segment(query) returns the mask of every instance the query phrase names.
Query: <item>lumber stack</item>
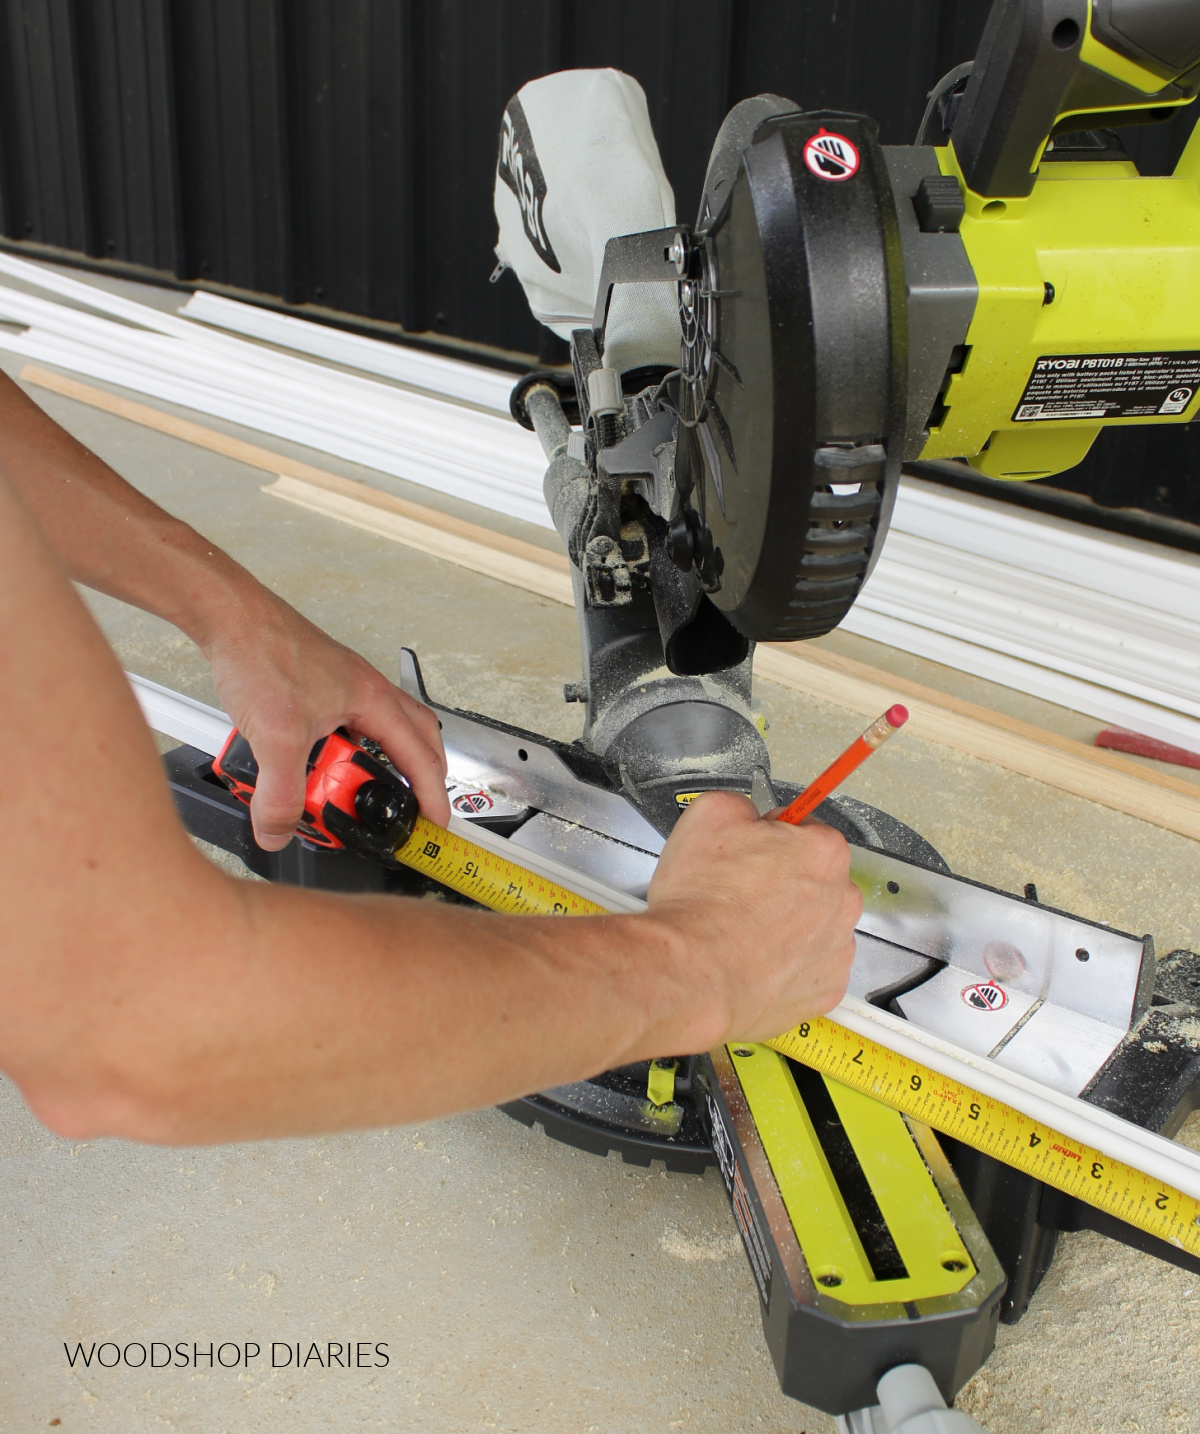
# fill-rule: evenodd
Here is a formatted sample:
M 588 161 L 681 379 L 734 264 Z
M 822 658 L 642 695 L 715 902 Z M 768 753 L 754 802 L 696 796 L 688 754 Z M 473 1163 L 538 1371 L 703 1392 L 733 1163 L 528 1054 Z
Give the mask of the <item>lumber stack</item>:
M 0 254 L 0 320 L 21 330 L 0 330 L 0 350 L 353 462 L 387 476 L 548 529 L 551 522 L 541 495 L 542 455 L 536 440 L 506 416 L 510 375 L 198 292 L 175 314 L 11 256 Z M 905 479 L 883 556 L 843 626 L 850 631 L 1191 751 L 1200 753 L 1200 557 Z M 352 506 L 284 484 L 269 491 L 352 523 Z M 565 577 L 542 577 L 546 596 L 567 596 Z M 399 538 L 408 515 L 390 520 L 389 536 Z M 445 557 L 454 543 L 440 539 Z

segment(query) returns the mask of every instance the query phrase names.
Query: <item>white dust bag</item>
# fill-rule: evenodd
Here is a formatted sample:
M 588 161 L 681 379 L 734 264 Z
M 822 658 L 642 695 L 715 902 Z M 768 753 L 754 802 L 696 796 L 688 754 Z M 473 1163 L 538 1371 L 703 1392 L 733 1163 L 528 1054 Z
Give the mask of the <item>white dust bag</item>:
M 610 237 L 668 227 L 676 223 L 673 193 L 662 166 L 642 88 L 634 78 L 613 69 L 561 71 L 527 83 L 509 103 L 503 116 L 494 198 L 499 234 L 496 256 L 517 274 L 535 317 L 563 338 L 592 322 L 605 246 Z M 681 339 L 675 283 L 619 285 L 613 294 L 606 331 L 605 365 L 622 372 L 647 364 L 678 365 Z

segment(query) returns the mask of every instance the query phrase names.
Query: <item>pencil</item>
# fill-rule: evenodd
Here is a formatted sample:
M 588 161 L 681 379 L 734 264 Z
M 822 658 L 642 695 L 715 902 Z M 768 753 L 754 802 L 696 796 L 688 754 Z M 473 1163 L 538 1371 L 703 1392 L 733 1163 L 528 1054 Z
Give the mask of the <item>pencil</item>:
M 908 720 L 908 711 L 903 705 L 895 704 L 884 714 L 878 718 L 823 772 L 787 807 L 778 813 L 775 819 L 797 825 L 808 816 L 875 750 Z

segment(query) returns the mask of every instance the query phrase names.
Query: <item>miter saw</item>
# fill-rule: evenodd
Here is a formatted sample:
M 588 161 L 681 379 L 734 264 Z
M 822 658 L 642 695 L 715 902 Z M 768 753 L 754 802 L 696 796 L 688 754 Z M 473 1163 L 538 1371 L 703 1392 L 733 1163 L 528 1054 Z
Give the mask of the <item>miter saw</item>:
M 736 788 L 773 807 L 799 789 L 774 777 L 750 683 L 754 643 L 820 637 L 842 621 L 878 559 L 903 466 L 958 459 L 994 478 L 1038 478 L 1078 463 L 1104 424 L 1189 422 L 1200 403 L 1200 138 L 1194 135 L 1172 177 L 1141 178 L 1110 127 L 1165 118 L 1200 92 L 1200 8 L 1188 0 L 996 0 L 978 55 L 935 87 L 914 147 L 881 147 L 873 120 L 762 95 L 735 106 L 717 134 L 693 226 L 677 222 L 640 87 L 615 71 L 569 71 L 527 84 L 504 112 L 495 191 L 501 266 L 516 270 L 536 316 L 571 342 L 571 372 L 533 372 L 513 390 L 513 417 L 536 432 L 548 457 L 545 497 L 571 559 L 583 668 L 564 696 L 585 706 L 582 739 L 564 744 L 436 703 L 407 652 L 402 681 L 442 717 L 455 808 L 514 855 L 552 859 L 623 892 L 643 895 L 666 835 L 685 805 L 708 788 Z M 787 1060 L 732 1049 L 709 1056 L 674 1055 L 517 1102 L 509 1112 L 581 1147 L 689 1171 L 719 1160 L 762 1298 L 764 1325 L 784 1390 L 834 1413 L 856 1434 L 967 1429 L 942 1408 L 989 1354 L 998 1318 L 1019 1319 L 1052 1258 L 1058 1231 L 1092 1226 L 1180 1264 L 1197 1261 L 974 1151 L 945 1142 Z M 1200 1055 L 1179 1032 L 1200 991 L 1200 961 L 1180 951 L 1156 970 L 1152 944 L 1038 905 L 954 878 L 932 846 L 892 817 L 847 798 L 830 798 L 818 814 L 848 835 L 866 904 L 851 988 L 867 1000 L 1018 1067 L 1149 1127 L 1172 1132 L 1200 1100 Z M 183 747 L 165 759 L 187 824 L 272 878 L 341 889 L 421 890 L 413 874 L 297 841 L 281 855 L 257 850 L 243 809 L 216 787 L 203 754 Z M 797 1197 L 794 1164 L 802 1146 L 819 1177 Z M 932 1374 L 879 1386 L 881 1375 L 913 1363 Z M 968 989 L 988 1028 L 967 1030 Z

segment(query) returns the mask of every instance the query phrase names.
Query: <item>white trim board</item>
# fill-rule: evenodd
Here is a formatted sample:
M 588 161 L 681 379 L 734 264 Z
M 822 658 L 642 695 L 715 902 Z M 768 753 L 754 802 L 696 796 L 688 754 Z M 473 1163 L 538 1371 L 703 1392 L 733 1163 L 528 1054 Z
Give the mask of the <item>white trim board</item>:
M 1088 527 L 1066 519 L 1014 507 L 980 496 L 958 492 L 915 477 L 903 478 L 892 521 L 892 530 L 941 544 L 951 550 L 1015 565 L 1025 572 L 1103 592 L 1154 611 L 1170 613 L 1195 621 L 1200 610 L 1200 556 L 1144 540 Z
M 234 728 L 228 714 L 127 671 L 126 676 L 148 726 L 153 730 L 194 747 L 212 757 L 217 756 Z M 640 913 L 646 910 L 645 901 L 603 884 L 542 854 L 526 848 L 514 849 L 504 837 L 486 830 L 452 813 L 448 825 L 450 831 L 570 890 L 614 913 Z
M 507 417 L 509 413 L 509 396 L 518 376 L 405 346 L 374 339 L 198 290 L 178 311 L 180 315 L 197 322 L 396 381 L 424 391 L 478 405 Z
M 1194 1198 L 1200 1199 L 1200 1154 L 1081 1100 L 1045 1085 L 853 997 L 847 996 L 828 1016 L 844 1026 L 1013 1108 L 1042 1124 L 1137 1169 Z M 228 732 L 228 715 L 132 674 L 126 674 L 150 726 L 215 755 Z M 645 911 L 647 903 L 605 886 L 526 847 L 515 852 L 506 839 L 452 815 L 448 828 L 457 834 L 565 886 L 615 913 Z
M 540 491 L 545 462 L 536 438 L 508 419 L 298 360 L 305 373 L 290 377 L 239 362 L 239 358 L 34 299 L 0 286 L 0 316 L 32 324 L 21 335 L 0 331 L 0 349 L 315 449 L 549 529 L 553 526 Z
M 1136 539 L 1086 531 L 1063 519 L 1011 510 L 988 500 L 950 492 L 919 480 L 903 480 L 891 532 L 874 573 L 842 627 L 849 631 L 1193 751 L 1200 751 L 1200 558 Z
M 399 382 L 433 395 L 470 403 L 508 417 L 508 398 L 515 380 L 511 374 L 396 344 L 390 344 L 203 292 L 195 292 L 175 315 L 17 257 L 0 253 L 0 273 L 139 328 L 199 344 L 264 368 L 277 370 L 304 361 L 234 336 L 243 335 Z M 335 372 L 310 363 L 306 367 L 327 373 Z
M 20 335 L 0 331 L 0 349 L 312 448 L 539 526 L 552 526 L 540 491 L 544 462 L 537 439 L 494 411 L 510 377 L 203 294 L 189 301 L 182 316 L 167 313 L 14 257 L 0 254 L 0 271 L 67 303 L 0 286 L 0 315 L 30 326 Z M 880 562 L 844 626 L 852 632 L 1194 751 L 1200 751 L 1200 558 L 905 479 Z M 269 342 L 286 342 L 294 351 L 286 354 L 209 326 L 217 321 Z M 297 355 L 305 352 L 361 370 L 352 374 Z
M 850 617 L 842 625 L 845 630 L 1046 701 L 1190 751 L 1200 751 L 1200 725 L 1165 708 L 1124 697 L 1110 689 L 1083 682 L 1021 660 L 865 609 L 857 603 Z

